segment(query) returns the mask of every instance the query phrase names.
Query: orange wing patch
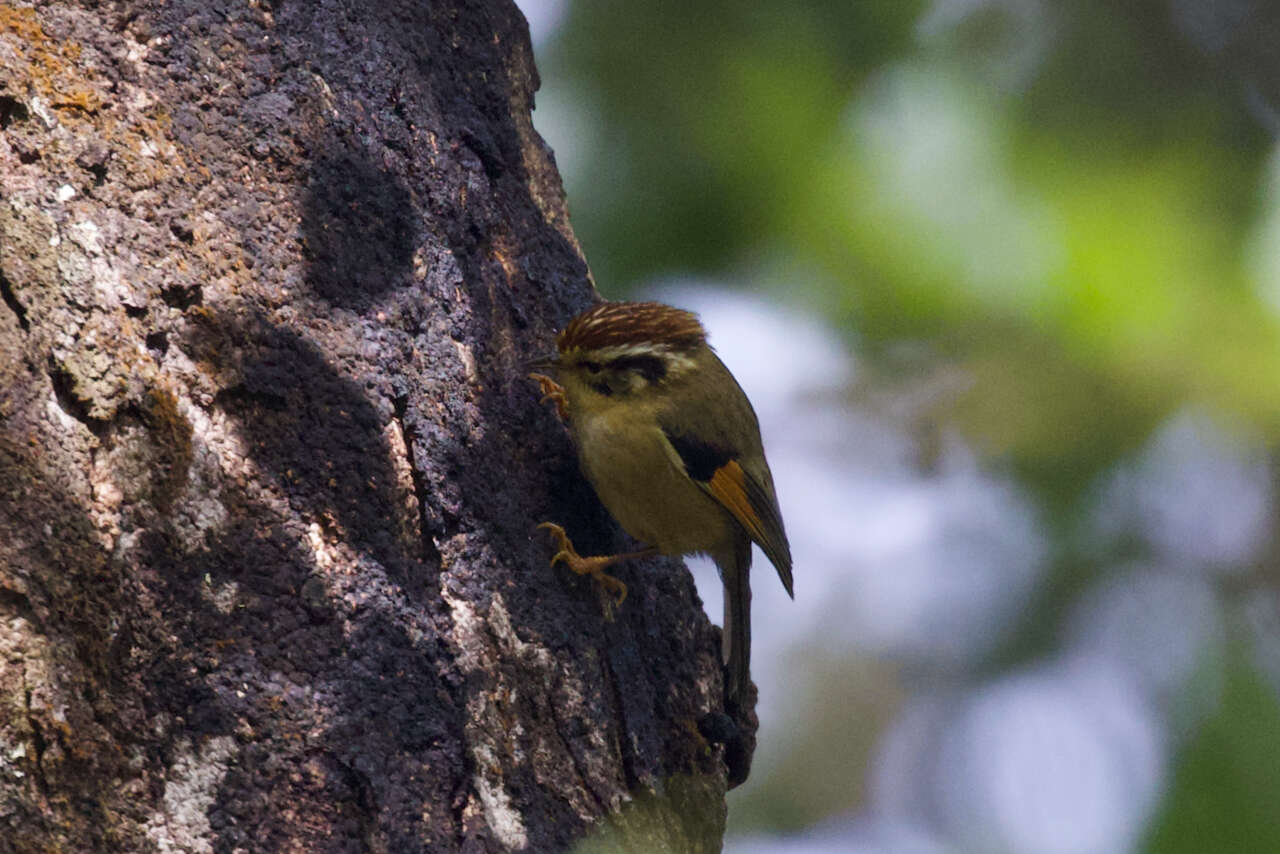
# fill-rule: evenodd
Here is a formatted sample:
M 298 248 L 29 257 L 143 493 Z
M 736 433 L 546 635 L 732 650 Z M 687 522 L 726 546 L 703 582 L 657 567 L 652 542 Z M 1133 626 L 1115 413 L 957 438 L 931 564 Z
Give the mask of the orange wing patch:
M 768 541 L 761 519 L 754 509 L 748 495 L 746 474 L 735 460 L 731 460 L 715 470 L 708 484 L 709 490 L 714 498 L 724 505 L 743 527 L 751 538 L 760 544 Z
M 709 482 L 704 485 L 707 491 L 732 514 L 752 540 L 759 544 L 775 567 L 788 594 L 794 597 L 790 550 L 777 507 L 772 497 L 733 460 L 729 460 L 714 471 Z

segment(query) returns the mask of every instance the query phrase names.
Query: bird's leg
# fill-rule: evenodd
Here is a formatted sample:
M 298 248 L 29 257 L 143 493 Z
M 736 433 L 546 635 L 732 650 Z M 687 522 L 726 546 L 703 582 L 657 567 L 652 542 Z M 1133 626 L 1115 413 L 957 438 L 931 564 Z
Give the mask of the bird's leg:
M 563 421 L 568 420 L 568 404 L 564 388 L 548 376 L 537 372 L 528 374 L 529 378 L 537 382 L 542 396 L 538 404 L 543 404 L 549 401 L 554 403 L 558 417 Z
M 604 556 L 583 557 L 578 554 L 562 526 L 549 522 L 544 522 L 537 527 L 548 530 L 557 542 L 559 550 L 551 559 L 551 565 L 562 562 L 573 572 L 580 575 L 590 575 L 605 588 L 616 596 L 615 606 L 620 606 L 626 598 L 628 588 L 622 581 L 603 572 L 604 568 L 624 560 L 644 558 L 657 554 L 657 549 L 651 548 L 633 552 Z

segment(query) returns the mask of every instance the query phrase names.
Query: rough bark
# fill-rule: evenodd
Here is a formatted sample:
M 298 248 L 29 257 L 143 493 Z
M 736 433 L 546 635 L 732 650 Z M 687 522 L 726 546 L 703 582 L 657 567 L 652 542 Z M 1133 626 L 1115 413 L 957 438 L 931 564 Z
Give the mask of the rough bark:
M 564 522 L 584 550 L 610 548 L 620 536 L 581 478 L 565 433 L 524 376 L 523 361 L 546 348 L 555 329 L 594 298 L 551 156 L 529 121 L 536 80 L 525 22 L 504 0 L 366 3 L 160 1 L 0 7 L 0 604 L 0 851 L 560 851 L 606 827 L 590 845 L 649 851 L 718 850 L 725 815 L 723 750 L 702 740 L 695 725 L 721 704 L 716 638 L 683 566 L 664 560 L 619 569 L 632 593 L 613 619 L 593 584 L 548 567 L 549 543 L 533 529 L 544 518 Z

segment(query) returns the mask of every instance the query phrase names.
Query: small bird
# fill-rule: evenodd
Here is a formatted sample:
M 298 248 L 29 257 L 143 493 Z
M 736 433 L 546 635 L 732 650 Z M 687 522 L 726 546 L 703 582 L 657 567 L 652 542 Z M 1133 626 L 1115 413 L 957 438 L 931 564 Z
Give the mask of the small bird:
M 557 354 L 536 364 L 556 375 L 531 374 L 571 428 L 582 469 L 606 508 L 630 535 L 651 548 L 626 554 L 580 557 L 561 525 L 543 523 L 560 545 L 551 565 L 562 562 L 577 574 L 590 574 L 616 595 L 619 606 L 626 595 L 626 585 L 602 571 L 618 561 L 654 555 L 708 554 L 717 566 L 724 588 L 723 660 L 726 670 L 726 702 L 737 707 L 745 696 L 749 681 L 751 543 L 756 542 L 774 565 L 788 594 L 794 598 L 790 551 L 753 407 L 735 379 L 706 341 L 706 333 L 695 314 L 656 302 L 605 302 L 576 315 L 556 338 Z

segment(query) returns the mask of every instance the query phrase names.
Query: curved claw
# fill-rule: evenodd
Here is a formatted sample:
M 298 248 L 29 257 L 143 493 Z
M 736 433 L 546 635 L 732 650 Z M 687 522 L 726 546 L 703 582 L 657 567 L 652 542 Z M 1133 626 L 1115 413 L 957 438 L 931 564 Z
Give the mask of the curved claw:
M 557 415 L 562 421 L 567 421 L 569 416 L 568 403 L 563 387 L 546 375 L 539 373 L 531 373 L 527 376 L 537 383 L 542 394 L 538 405 L 544 404 L 549 401 L 554 403 Z
M 561 562 L 571 571 L 579 575 L 590 575 L 615 597 L 615 607 L 620 606 L 627 596 L 627 587 L 622 581 L 604 572 L 604 568 L 629 555 L 620 555 L 585 557 L 578 554 L 563 527 L 551 522 L 542 522 L 536 528 L 548 530 L 554 539 L 558 541 L 559 550 L 550 559 L 551 567 Z
M 603 586 L 615 595 L 614 607 L 620 607 L 627 597 L 628 591 L 627 585 L 619 579 L 615 577 L 602 572 L 598 572 L 592 575 Z
M 553 539 L 557 540 L 560 551 L 551 559 L 551 564 L 553 565 L 564 556 L 566 557 L 571 554 L 577 555 L 563 527 L 549 521 L 538 524 L 537 529 L 549 531 Z

